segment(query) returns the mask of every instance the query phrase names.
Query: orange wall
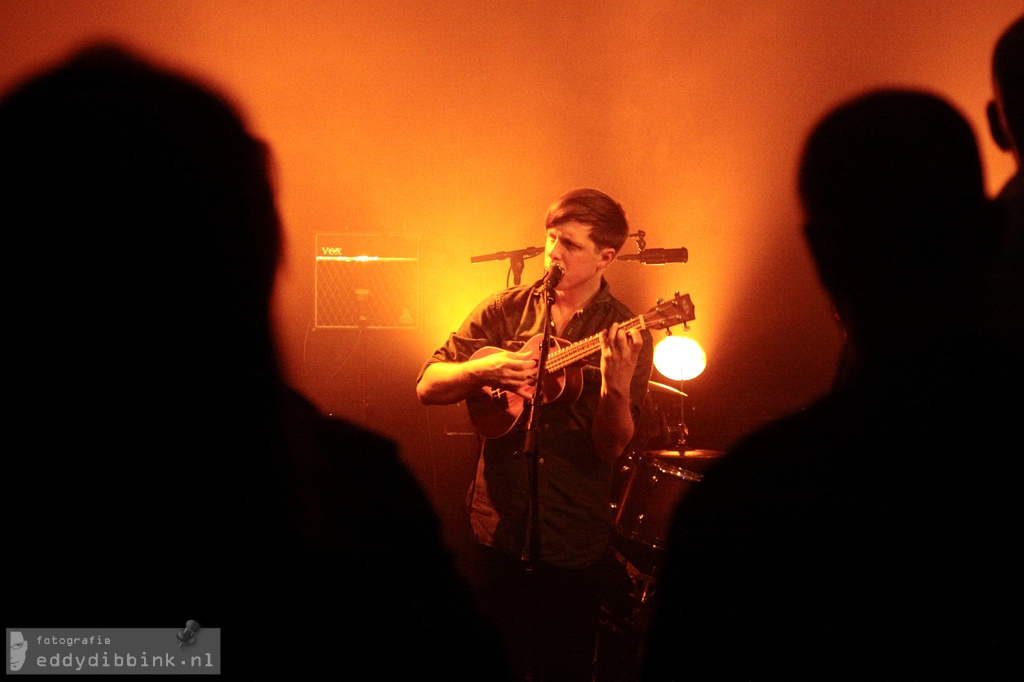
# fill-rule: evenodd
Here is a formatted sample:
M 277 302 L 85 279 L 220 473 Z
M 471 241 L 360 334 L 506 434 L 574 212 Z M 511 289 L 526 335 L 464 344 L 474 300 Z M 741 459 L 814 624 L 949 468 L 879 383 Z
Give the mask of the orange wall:
M 888 0 L 573 2 L 204 0 L 0 0 L 0 88 L 91 37 L 116 37 L 213 82 L 232 95 L 275 151 L 289 249 L 277 296 L 280 344 L 288 376 L 326 408 L 403 439 L 414 460 L 424 439 L 415 435 L 436 422 L 411 396 L 419 363 L 484 295 L 505 285 L 507 263 L 470 264 L 473 255 L 542 244 L 541 220 L 548 203 L 568 188 L 595 185 L 619 199 L 650 247 L 688 247 L 690 263 L 653 267 L 624 262 L 614 265 L 608 276 L 620 297 L 638 312 L 677 289 L 692 294 L 698 316 L 690 332 L 709 353 L 707 372 L 691 384 L 696 444 L 719 449 L 757 423 L 802 405 L 827 387 L 838 350 L 838 333 L 800 237 L 793 177 L 802 138 L 814 121 L 837 101 L 871 86 L 904 84 L 945 94 L 972 121 L 979 136 L 992 191 L 1012 173 L 1011 161 L 990 143 L 982 114 L 989 94 L 988 59 L 995 38 L 1021 11 L 1020 0 L 892 2 Z M 312 331 L 313 239 L 317 232 L 416 234 L 420 240 L 420 330 L 389 333 Z M 540 275 L 541 259 L 527 261 L 526 281 Z

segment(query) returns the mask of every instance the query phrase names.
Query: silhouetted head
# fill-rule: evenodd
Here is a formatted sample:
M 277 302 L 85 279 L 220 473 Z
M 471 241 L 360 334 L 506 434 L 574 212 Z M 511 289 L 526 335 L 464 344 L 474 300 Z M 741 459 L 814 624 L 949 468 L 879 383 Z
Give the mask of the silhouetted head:
M 570 191 L 559 198 L 549 207 L 545 220 L 545 229 L 571 222 L 576 222 L 591 226 L 590 238 L 599 249 L 612 247 L 617 252 L 623 245 L 628 237 L 629 229 L 625 214 L 620 204 L 606 194 L 598 190 L 585 188 Z
M 944 100 L 923 92 L 884 90 L 865 94 L 834 109 L 814 128 L 805 145 L 799 172 L 799 192 L 805 214 L 805 233 L 823 281 L 856 341 L 862 346 L 884 344 L 893 338 L 971 318 L 994 240 L 976 140 L 966 120 Z
M 276 411 L 279 385 L 268 307 L 278 257 L 279 227 L 264 145 L 250 134 L 238 113 L 223 97 L 193 79 L 153 65 L 118 47 L 102 46 L 85 50 L 20 84 L 0 99 L 0 214 L 5 337 L 5 452 L 22 463 L 17 511 L 23 523 L 48 529 L 32 541 L 57 556 L 52 566 L 98 553 L 119 564 L 148 562 L 157 545 L 217 547 L 239 531 L 239 516 L 253 517 L 261 507 L 247 500 L 269 494 L 277 437 Z M 76 530 L 67 510 L 87 511 L 103 519 L 110 541 Z M 141 532 L 167 538 L 144 549 Z M 182 521 L 191 513 L 202 517 L 203 529 Z
M 212 383 L 249 363 L 268 363 L 269 325 L 268 305 L 278 261 L 280 234 L 265 145 L 250 134 L 239 114 L 227 100 L 196 80 L 153 65 L 118 46 L 102 45 L 82 50 L 58 66 L 28 79 L 0 99 L 0 216 L 6 277 L 4 293 L 14 305 L 7 323 L 17 326 L 28 351 L 48 350 L 67 362 L 75 358 L 90 361 L 75 368 L 112 372 L 115 364 L 124 370 L 113 375 L 166 370 L 172 377 L 181 375 L 176 366 L 197 367 Z
M 1014 151 L 1020 164 L 1021 146 L 1024 142 L 1024 14 L 1004 31 L 998 40 L 993 52 L 992 63 L 992 75 L 995 97 L 988 107 L 989 126 L 995 140 L 1005 151 Z

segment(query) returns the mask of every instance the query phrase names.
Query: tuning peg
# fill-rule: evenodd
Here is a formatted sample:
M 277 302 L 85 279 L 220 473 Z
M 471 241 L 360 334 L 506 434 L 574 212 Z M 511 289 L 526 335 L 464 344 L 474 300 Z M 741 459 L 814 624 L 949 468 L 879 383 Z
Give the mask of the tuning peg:
M 677 289 L 674 293 L 675 298 L 680 296 L 680 293 Z
M 665 300 L 661 298 L 657 298 L 656 301 L 656 303 L 657 305 L 661 305 L 664 301 Z

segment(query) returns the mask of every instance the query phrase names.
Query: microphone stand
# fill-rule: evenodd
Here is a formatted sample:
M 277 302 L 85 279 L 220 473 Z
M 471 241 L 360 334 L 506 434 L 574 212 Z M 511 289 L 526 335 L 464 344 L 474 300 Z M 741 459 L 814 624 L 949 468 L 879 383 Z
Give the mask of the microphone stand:
M 509 251 L 504 251 L 471 257 L 471 263 L 478 263 L 493 260 L 503 260 L 508 259 L 510 262 L 510 270 L 513 275 L 514 285 L 517 286 L 521 283 L 521 276 L 525 266 L 524 259 L 534 257 L 543 253 L 544 247 L 527 247 L 527 248 Z
M 551 343 L 551 308 L 555 299 L 554 289 L 546 286 L 545 295 L 545 309 L 543 321 L 543 336 L 534 395 L 527 408 L 526 432 L 523 449 L 528 464 L 530 508 L 527 527 L 527 540 L 525 552 L 526 570 L 530 584 L 530 603 L 533 614 L 531 653 L 534 680 L 539 679 L 538 630 L 536 626 L 539 620 L 539 595 L 536 588 L 538 583 L 535 572 L 540 559 L 541 544 L 539 518 L 539 460 L 538 433 L 536 418 L 544 399 L 543 387 L 546 380 L 546 364 Z
M 554 289 L 547 289 L 545 293 L 545 311 L 543 321 L 543 336 L 534 395 L 527 408 L 526 433 L 524 443 L 524 453 L 528 460 L 531 506 L 528 525 L 527 562 L 528 570 L 532 571 L 535 562 L 539 560 L 540 539 L 539 526 L 539 461 L 538 430 L 535 424 L 537 415 L 544 400 L 543 390 L 546 379 L 546 364 L 551 344 L 551 309 L 555 298 Z
M 521 281 L 521 277 L 525 267 L 524 258 L 522 254 L 517 254 L 509 256 L 510 264 L 510 269 L 513 275 L 513 285 L 516 286 L 520 285 Z

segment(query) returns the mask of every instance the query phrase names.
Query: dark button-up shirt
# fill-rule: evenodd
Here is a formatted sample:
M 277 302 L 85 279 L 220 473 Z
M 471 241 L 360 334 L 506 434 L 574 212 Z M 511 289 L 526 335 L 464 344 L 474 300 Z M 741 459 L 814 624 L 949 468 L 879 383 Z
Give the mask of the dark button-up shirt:
M 610 503 L 613 467 L 598 456 L 593 439 L 592 426 L 600 395 L 600 352 L 587 357 L 583 367 L 566 370 L 582 372 L 583 390 L 576 402 L 557 401 L 543 405 L 535 415 L 539 457 L 539 508 L 540 560 L 564 568 L 583 568 L 597 561 L 605 553 L 612 526 Z M 521 557 L 528 543 L 530 499 L 529 463 L 523 453 L 526 420 L 522 418 L 507 435 L 483 440 L 475 478 L 468 497 L 472 529 L 478 542 Z M 484 300 L 426 363 L 421 373 L 433 362 L 464 362 L 485 346 L 516 351 L 542 331 L 547 307 L 542 282 L 508 289 Z M 570 342 L 583 340 L 633 316 L 629 309 L 611 295 L 605 280 L 593 300 L 570 319 L 560 338 Z M 644 345 L 631 383 L 630 396 L 634 425 L 638 423 L 652 368 L 653 338 L 644 330 Z

